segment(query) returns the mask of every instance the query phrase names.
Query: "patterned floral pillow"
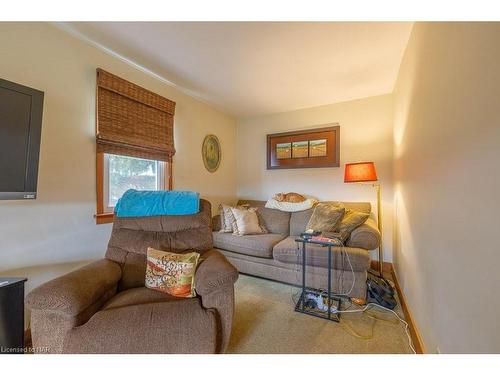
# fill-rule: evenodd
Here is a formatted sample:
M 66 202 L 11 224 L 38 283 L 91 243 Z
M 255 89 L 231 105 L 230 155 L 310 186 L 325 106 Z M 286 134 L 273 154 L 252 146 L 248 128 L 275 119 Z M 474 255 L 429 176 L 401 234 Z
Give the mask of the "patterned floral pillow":
M 145 282 L 146 287 L 152 289 L 178 297 L 183 297 L 187 298 L 196 296 L 194 288 L 194 280 L 196 268 L 200 254 L 195 252 L 179 254 L 157 250 L 149 247 L 147 251 L 147 264 Z

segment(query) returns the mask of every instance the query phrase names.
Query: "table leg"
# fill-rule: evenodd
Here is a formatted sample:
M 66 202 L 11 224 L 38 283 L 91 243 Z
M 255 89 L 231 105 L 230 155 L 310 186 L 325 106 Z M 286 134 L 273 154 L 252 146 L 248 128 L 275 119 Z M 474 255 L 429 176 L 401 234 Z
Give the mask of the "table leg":
M 302 311 L 304 311 L 305 297 L 306 299 L 305 292 L 305 286 L 306 262 L 306 245 L 304 241 L 302 244 L 302 291 L 301 295 L 302 301 Z
M 328 245 L 328 298 L 328 319 L 331 319 L 331 267 L 332 269 L 331 260 L 332 256 L 331 255 L 331 245 Z

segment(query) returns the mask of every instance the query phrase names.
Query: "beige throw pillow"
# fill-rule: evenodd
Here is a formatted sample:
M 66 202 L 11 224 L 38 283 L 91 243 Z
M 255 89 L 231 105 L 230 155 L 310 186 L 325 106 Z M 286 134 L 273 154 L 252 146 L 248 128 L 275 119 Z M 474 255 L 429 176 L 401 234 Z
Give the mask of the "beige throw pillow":
M 235 219 L 233 214 L 231 210 L 231 206 L 224 204 L 219 205 L 220 224 L 221 230 L 220 228 L 219 232 L 224 233 L 233 233 L 233 228 L 235 224 Z M 249 206 L 247 205 L 240 205 L 235 208 L 248 210 Z
M 259 218 L 257 214 L 257 208 L 250 207 L 252 208 L 245 209 L 231 208 L 231 211 L 234 217 L 235 221 L 233 227 L 233 234 L 237 235 L 260 234 L 268 232 L 263 228 L 262 228 L 259 222 Z
M 311 217 L 307 225 L 306 230 L 312 230 L 324 232 L 336 232 L 339 224 L 343 217 L 345 212 L 345 208 L 334 204 L 326 203 L 319 203 L 315 208 Z

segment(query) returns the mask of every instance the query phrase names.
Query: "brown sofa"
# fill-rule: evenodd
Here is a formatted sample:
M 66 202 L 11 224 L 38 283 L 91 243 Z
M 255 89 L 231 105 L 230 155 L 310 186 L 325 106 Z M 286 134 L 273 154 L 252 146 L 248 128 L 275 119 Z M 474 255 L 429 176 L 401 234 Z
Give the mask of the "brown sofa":
M 247 203 L 254 207 L 258 207 L 261 218 L 270 233 L 266 234 L 239 236 L 228 233 L 220 233 L 220 216 L 213 217 L 214 229 L 213 236 L 215 248 L 219 249 L 234 266 L 242 273 L 270 279 L 295 285 L 300 285 L 302 278 L 302 250 L 295 241 L 305 229 L 314 209 L 293 213 L 283 212 L 278 210 L 265 208 L 265 201 L 241 200 L 237 204 L 243 204 Z M 354 272 L 352 273 L 347 257 L 342 255 L 340 248 L 334 248 L 332 260 L 332 287 L 335 293 L 346 293 L 351 289 L 350 296 L 364 299 L 366 295 L 366 285 L 367 271 L 370 266 L 370 260 L 369 251 L 377 248 L 380 242 L 380 235 L 375 222 L 371 216 L 365 223 L 354 230 L 346 241 L 345 251 L 348 255 Z M 306 281 L 308 286 L 323 289 L 327 288 L 328 263 L 327 248 L 309 244 L 307 248 L 306 259 Z M 364 203 L 342 202 L 346 208 L 368 213 L 372 212 L 370 203 Z
M 234 284 L 238 276 L 237 270 L 217 251 L 212 249 L 211 208 L 209 202 L 201 200 L 201 212 L 195 215 L 136 218 L 115 218 L 112 232 L 105 258 L 42 285 L 31 292 L 27 297 L 27 304 L 31 311 L 31 325 L 33 346 L 47 348 L 50 353 L 219 353 L 226 349 L 231 331 L 234 307 Z M 201 253 L 201 262 L 196 271 L 195 286 L 198 297 L 189 299 L 173 297 L 144 287 L 146 262 L 146 251 L 148 246 L 167 251 L 181 252 L 193 249 Z

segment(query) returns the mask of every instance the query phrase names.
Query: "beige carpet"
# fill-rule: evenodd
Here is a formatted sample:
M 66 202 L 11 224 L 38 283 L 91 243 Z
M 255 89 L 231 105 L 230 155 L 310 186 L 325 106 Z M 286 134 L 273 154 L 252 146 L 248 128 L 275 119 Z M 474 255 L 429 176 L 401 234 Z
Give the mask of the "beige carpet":
M 298 289 L 287 285 L 240 274 L 240 277 L 235 286 L 236 302 L 235 318 L 228 353 L 253 353 L 257 354 L 276 353 L 411 353 L 403 324 L 392 314 L 374 308 L 367 313 L 359 313 L 343 314 L 341 324 L 295 312 L 293 300 Z M 400 316 L 404 318 L 399 306 L 396 310 Z M 364 340 L 353 335 L 365 336 Z M 366 336 L 374 336 L 367 340 Z M 369 316 L 370 315 L 380 319 L 375 319 Z M 359 308 L 353 305 L 353 309 Z

